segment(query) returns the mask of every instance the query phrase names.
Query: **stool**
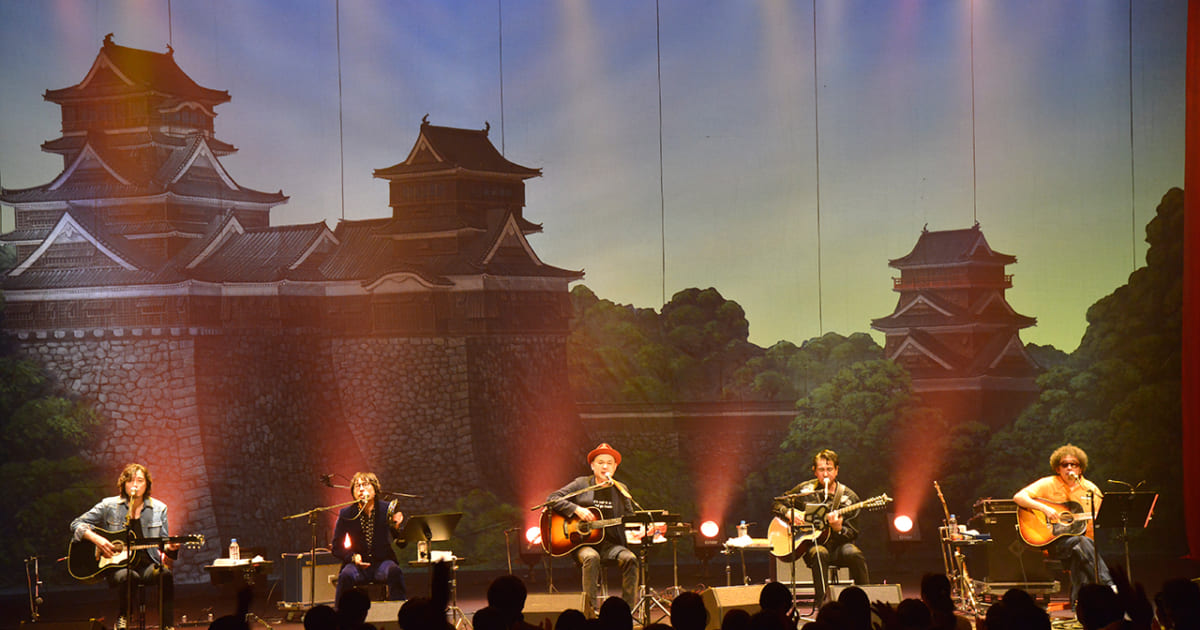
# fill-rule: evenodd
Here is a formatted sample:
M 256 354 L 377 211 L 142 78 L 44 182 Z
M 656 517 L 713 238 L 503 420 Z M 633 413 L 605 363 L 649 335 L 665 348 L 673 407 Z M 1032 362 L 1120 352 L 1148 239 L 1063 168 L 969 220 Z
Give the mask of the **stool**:
M 129 571 L 127 579 L 132 581 L 125 584 L 117 584 L 117 588 L 124 589 L 132 587 L 127 613 L 127 629 L 132 630 L 146 630 L 146 590 L 152 584 L 140 582 L 133 573 Z M 158 603 L 160 614 L 162 609 L 161 593 L 162 595 L 161 574 L 156 571 L 155 576 L 158 581 L 158 592 L 160 599 Z
M 595 604 L 595 608 L 598 610 L 600 606 L 608 597 L 608 574 L 607 572 L 608 564 L 602 560 L 599 571 L 597 595 L 598 600 Z
M 371 602 L 387 601 L 387 584 L 376 582 L 368 582 L 370 583 L 356 585 L 355 588 L 363 590 L 367 593 Z M 336 588 L 339 575 L 335 573 L 327 576 L 328 582 Z

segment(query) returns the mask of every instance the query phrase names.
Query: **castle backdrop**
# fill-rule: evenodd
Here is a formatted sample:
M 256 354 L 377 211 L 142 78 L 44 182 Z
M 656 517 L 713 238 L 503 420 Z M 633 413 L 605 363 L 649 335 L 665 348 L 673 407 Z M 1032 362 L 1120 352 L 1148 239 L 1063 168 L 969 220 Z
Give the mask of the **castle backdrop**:
M 208 148 L 208 177 L 227 176 L 270 213 L 271 226 L 305 225 L 314 253 L 345 243 L 354 222 L 384 219 L 397 204 L 386 170 L 414 155 L 426 128 L 479 130 L 527 183 L 511 224 L 485 216 L 479 230 L 556 277 L 525 328 L 487 328 L 510 338 L 499 346 L 479 343 L 478 330 L 447 335 L 437 323 L 466 312 L 462 304 L 389 304 L 395 318 L 436 322 L 418 335 L 436 347 L 357 347 L 358 365 L 340 362 L 344 350 L 311 335 L 301 311 L 278 307 L 267 317 L 296 319 L 287 343 L 267 340 L 253 327 L 208 343 L 190 340 L 200 321 L 116 341 L 112 325 L 60 327 L 97 345 L 138 346 L 132 364 L 110 347 L 59 373 L 73 391 L 91 397 L 140 361 L 158 370 L 131 383 L 130 397 L 162 389 L 127 419 L 119 401 L 109 403 L 109 456 L 140 458 L 145 425 L 165 444 L 190 445 L 183 458 L 156 450 L 147 456 L 167 474 L 173 504 L 203 503 L 185 522 L 216 529 L 223 537 L 265 527 L 323 495 L 304 486 L 322 472 L 376 467 L 423 486 L 432 506 L 472 483 L 514 445 L 545 458 L 542 474 L 483 485 L 534 483 L 517 493 L 523 500 L 575 470 L 581 445 L 599 433 L 581 428 L 555 366 L 565 365 L 566 287 L 579 274 L 600 297 L 658 308 L 680 288 L 713 286 L 746 309 L 750 340 L 762 346 L 835 332 L 862 332 L 897 309 L 889 260 L 908 255 L 926 227 L 936 233 L 982 226 L 991 245 L 1014 259 L 1007 298 L 1013 312 L 1037 320 L 1020 338 L 1072 351 L 1084 331 L 1086 308 L 1121 284 L 1145 257 L 1144 229 L 1167 188 L 1182 185 L 1184 4 L 1066 9 L 1019 3 L 983 8 L 964 3 L 934 8 L 844 3 L 828 6 L 719 3 L 700 13 L 686 3 L 651 5 L 521 4 L 483 13 L 470 3 L 348 6 L 254 3 L 157 6 L 111 3 L 39 5 L 0 3 L 5 100 L 0 175 L 8 192 L 50 185 L 65 171 L 67 121 L 54 92 L 83 82 L 109 32 L 120 47 L 168 53 L 199 86 L 228 94 L 209 105 L 210 123 L 222 145 Z M 157 417 L 192 413 L 200 400 L 234 391 L 236 400 L 209 424 L 156 424 Z M 445 408 L 406 418 L 403 433 L 385 429 L 409 402 L 448 382 Z M 437 449 L 470 473 L 456 487 L 454 469 L 423 481 L 414 460 Z M 348 409 L 331 376 L 389 400 Z M 35 314 L 24 327 L 52 331 L 35 348 L 83 343 L 62 340 Z M 512 312 L 483 301 L 482 316 L 503 318 Z M 269 499 L 244 497 L 269 477 Z M 510 381 L 512 360 L 523 366 L 540 366 Z M 206 468 L 205 452 L 221 458 L 220 475 Z M 226 282 L 229 266 L 212 270 L 207 282 Z M 250 306 L 232 318 L 264 316 Z M 406 271 L 415 282 L 440 275 Z M 16 228 L 6 207 L 4 233 Z M 301 262 L 306 249 L 277 267 Z

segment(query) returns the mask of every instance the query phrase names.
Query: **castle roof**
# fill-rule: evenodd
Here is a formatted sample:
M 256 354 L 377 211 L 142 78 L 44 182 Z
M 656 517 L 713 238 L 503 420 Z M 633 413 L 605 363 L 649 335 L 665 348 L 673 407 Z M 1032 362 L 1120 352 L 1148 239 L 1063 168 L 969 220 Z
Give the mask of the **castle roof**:
M 75 157 L 54 180 L 43 185 L 21 189 L 0 188 L 0 199 L 15 204 L 88 200 L 115 200 L 171 194 L 193 198 L 216 198 L 224 202 L 276 205 L 284 202 L 289 198 L 280 192 L 271 193 L 245 188 L 237 184 L 221 164 L 210 144 L 210 139 L 201 134 L 192 134 L 159 164 L 152 164 L 137 158 L 135 154 L 113 150 L 104 142 L 90 135 Z
M 952 301 L 943 298 L 935 291 L 923 290 L 902 294 L 895 311 L 890 315 L 872 320 L 871 327 L 884 332 L 894 333 L 905 330 L 935 327 L 1008 327 L 1025 328 L 1036 324 L 1036 318 L 1021 315 L 1012 308 L 998 291 L 992 291 L 985 297 L 974 301 L 970 307 L 963 307 Z
M 509 161 L 500 154 L 488 138 L 489 127 L 479 130 L 434 126 L 423 120 L 418 138 L 404 161 L 389 167 L 375 170 L 374 177 L 391 180 L 412 176 L 427 176 L 431 173 L 457 171 L 466 171 L 524 179 L 540 176 L 541 170 L 522 166 Z
M 958 265 L 972 263 L 978 264 L 1003 265 L 1015 263 L 1016 257 L 994 251 L 989 246 L 977 222 L 972 228 L 932 232 L 923 230 L 912 251 L 908 254 L 900 258 L 889 260 L 889 266 L 901 269 L 914 267 Z
M 188 146 L 191 141 L 190 137 L 166 134 L 154 131 L 139 130 L 119 133 L 103 133 L 92 131 L 67 135 L 45 142 L 41 145 L 43 150 L 51 153 L 68 154 L 80 151 L 89 142 L 94 145 L 117 146 L 124 150 L 156 147 L 173 148 L 183 148 Z M 206 140 L 212 152 L 220 157 L 237 152 L 236 146 L 208 136 Z
M 88 73 L 80 83 L 64 88 L 46 91 L 44 95 L 45 100 L 61 104 L 68 101 L 106 96 L 150 92 L 171 96 L 180 101 L 194 101 L 210 107 L 231 100 L 228 92 L 202 87 L 190 78 L 175 62 L 172 50 L 168 47 L 168 53 L 159 53 L 117 45 L 110 34 L 105 38 L 102 46 Z

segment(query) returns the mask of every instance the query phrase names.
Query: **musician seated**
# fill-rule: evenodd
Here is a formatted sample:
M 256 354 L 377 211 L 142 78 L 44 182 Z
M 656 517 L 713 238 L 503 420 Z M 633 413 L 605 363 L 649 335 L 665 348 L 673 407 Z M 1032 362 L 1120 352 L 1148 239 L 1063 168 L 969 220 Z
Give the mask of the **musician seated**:
M 1094 542 L 1091 515 L 1099 510 L 1102 494 L 1096 485 L 1082 477 L 1088 466 L 1088 456 L 1081 448 L 1068 444 L 1055 449 L 1049 460 L 1053 475 L 1040 478 L 1016 493 L 1013 498 L 1017 505 L 1045 518 L 1041 522 L 1045 528 L 1045 548 L 1051 557 L 1063 561 L 1071 575 L 1071 605 L 1075 604 L 1080 588 L 1086 584 L 1093 583 L 1098 571 L 1100 583 L 1112 587 L 1113 582 L 1103 558 L 1097 554 Z M 1020 513 L 1018 517 L 1022 535 L 1027 542 L 1038 543 L 1042 541 L 1031 541 L 1032 533 L 1027 529 L 1035 525 L 1026 513 Z M 1078 527 L 1055 530 L 1065 511 Z
M 148 585 L 157 582 L 160 586 L 160 628 L 174 629 L 174 584 L 171 566 L 178 553 L 179 544 L 164 545 L 161 551 L 157 548 L 134 550 L 130 560 L 124 547 L 128 534 L 136 539 L 167 538 L 169 534 L 166 504 L 151 497 L 152 478 L 148 469 L 141 464 L 130 463 L 122 472 L 118 480 L 119 495 L 105 498 L 70 524 L 74 541 L 89 541 L 94 544 L 96 565 L 92 575 L 104 574 L 110 585 L 118 590 L 118 614 L 115 629 L 124 630 L 129 624 L 129 581 L 131 574 L 136 585 Z M 73 572 L 76 577 L 89 577 Z
M 634 514 L 633 501 L 627 487 L 612 478 L 621 460 L 621 454 L 607 443 L 602 443 L 588 454 L 587 460 L 592 472 L 588 475 L 578 477 L 550 495 L 547 500 L 554 513 L 570 521 L 587 522 L 616 520 L 600 532 L 591 532 L 574 551 L 574 556 L 581 566 L 585 613 L 588 618 L 595 618 L 595 605 L 601 561 L 617 561 L 622 573 L 622 597 L 632 610 L 638 602 L 640 584 L 639 567 L 636 555 L 626 547 L 624 528 L 619 519 Z M 561 543 L 569 549 L 573 541 L 553 541 L 549 544 Z
M 399 527 L 404 518 L 402 513 L 391 508 L 388 502 L 378 498 L 380 483 L 376 475 L 369 472 L 358 472 L 353 475 L 350 485 L 351 493 L 356 502 L 340 510 L 335 526 L 331 548 L 333 554 L 342 561 L 335 591 L 335 605 L 340 605 L 343 594 L 357 586 L 374 582 L 387 584 L 389 601 L 406 599 L 406 588 L 403 574 L 391 545 L 391 539 L 400 537 Z
M 812 571 L 815 601 L 818 605 L 826 600 L 827 569 L 830 565 L 847 567 L 855 584 L 868 584 L 870 580 L 865 554 L 852 542 L 858 537 L 857 511 L 844 515 L 836 510 L 859 502 L 858 494 L 838 481 L 838 454 L 830 449 L 823 449 L 814 456 L 812 466 L 815 477 L 794 487 L 785 494 L 788 499 L 775 501 L 772 506 L 773 515 L 797 529 L 807 528 L 820 534 L 815 536 L 801 536 L 802 532 L 795 533 L 798 541 L 796 552 L 802 552 L 804 561 Z M 819 523 L 805 522 L 806 509 L 810 513 L 824 515 Z

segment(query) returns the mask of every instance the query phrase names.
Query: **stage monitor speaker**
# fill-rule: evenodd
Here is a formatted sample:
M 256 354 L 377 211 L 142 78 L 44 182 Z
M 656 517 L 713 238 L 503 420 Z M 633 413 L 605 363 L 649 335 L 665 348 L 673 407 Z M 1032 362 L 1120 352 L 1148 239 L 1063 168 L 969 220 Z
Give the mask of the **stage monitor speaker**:
M 738 609 L 744 610 L 752 615 L 760 611 L 759 598 L 763 585 L 748 585 L 744 586 L 712 587 L 702 592 L 701 596 L 708 614 L 708 622 L 705 630 L 714 630 L 720 628 L 724 616 L 729 610 Z
M 861 585 L 845 584 L 841 584 L 831 585 L 831 596 L 835 599 L 839 596 L 842 591 L 853 586 L 856 586 L 864 591 L 871 603 L 878 601 L 890 604 L 899 604 L 903 599 L 903 594 L 900 584 L 896 583 L 889 584 L 865 584 Z
M 379 601 L 372 602 L 367 614 L 366 623 L 370 624 L 378 630 L 399 630 L 398 617 L 398 612 L 404 601 Z
M 306 553 L 281 554 L 283 574 L 283 588 L 281 596 L 283 602 L 309 602 L 310 594 L 310 582 L 314 576 L 311 570 L 310 555 Z M 328 552 L 320 552 L 316 554 L 315 595 L 314 604 L 333 604 L 335 597 L 336 578 L 340 570 L 341 561 Z
M 582 592 L 566 593 L 528 593 L 523 611 L 524 621 L 535 626 L 540 626 L 543 620 L 549 619 L 552 626 L 557 623 L 557 619 L 562 612 L 567 609 L 584 610 L 584 596 Z
M 25 621 L 20 621 L 20 627 L 23 629 L 27 628 L 33 630 L 105 630 L 105 626 L 96 619 L 90 619 L 79 621 L 45 622 L 39 622 L 33 623 Z

